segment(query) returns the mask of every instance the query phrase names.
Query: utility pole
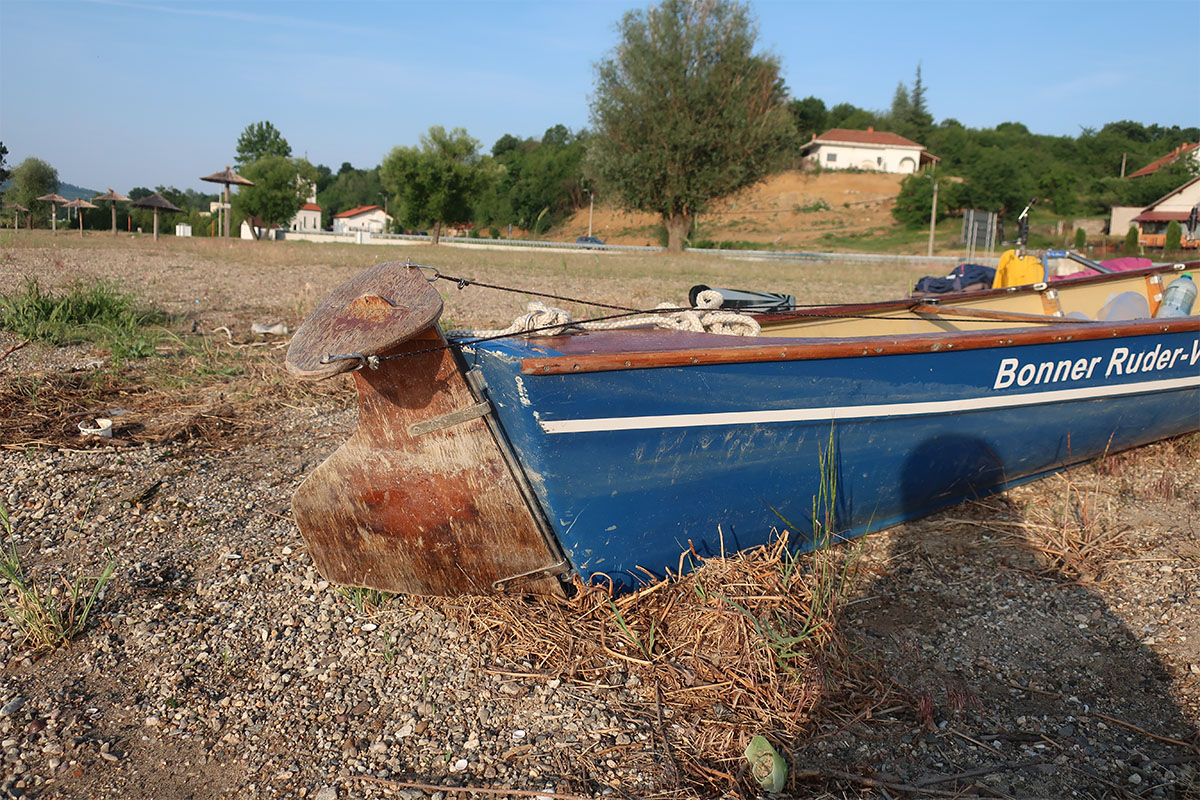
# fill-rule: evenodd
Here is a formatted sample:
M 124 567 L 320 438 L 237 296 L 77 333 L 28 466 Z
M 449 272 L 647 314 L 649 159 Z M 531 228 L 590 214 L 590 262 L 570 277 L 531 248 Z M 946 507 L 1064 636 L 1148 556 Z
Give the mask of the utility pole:
M 932 257 L 934 248 L 934 241 L 936 217 L 936 212 L 938 192 L 938 181 L 933 178 L 933 190 L 930 221 L 928 248 L 928 256 Z
M 589 189 L 589 215 L 588 236 L 592 237 L 593 220 L 594 198 L 594 193 Z

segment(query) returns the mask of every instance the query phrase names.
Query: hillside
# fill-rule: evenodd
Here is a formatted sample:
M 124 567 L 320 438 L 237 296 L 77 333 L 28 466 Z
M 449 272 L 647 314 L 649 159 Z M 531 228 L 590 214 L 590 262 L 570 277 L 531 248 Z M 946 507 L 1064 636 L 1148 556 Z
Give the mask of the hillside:
M 824 234 L 847 235 L 892 228 L 895 224 L 890 212 L 904 176 L 896 174 L 833 172 L 810 173 L 793 170 L 772 176 L 763 182 L 716 203 L 711 211 L 700 218 L 693 239 L 736 240 L 800 248 L 817 248 Z M 598 203 L 593 214 L 592 233 L 611 244 L 642 245 L 655 242 L 659 219 L 653 215 L 627 212 Z M 570 240 L 588 232 L 588 209 L 583 208 L 549 237 Z
M 100 193 L 100 192 L 67 183 L 60 182 L 57 193 L 69 200 L 80 198 L 90 199 Z M 11 185 L 11 180 L 6 180 L 0 186 L 0 193 L 6 191 Z

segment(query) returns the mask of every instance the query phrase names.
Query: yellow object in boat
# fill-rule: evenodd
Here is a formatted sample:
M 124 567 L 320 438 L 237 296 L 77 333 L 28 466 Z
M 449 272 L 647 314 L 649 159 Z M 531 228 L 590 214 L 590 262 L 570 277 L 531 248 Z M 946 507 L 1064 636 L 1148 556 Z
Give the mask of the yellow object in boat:
M 1001 255 L 994 279 L 992 288 L 1002 288 L 1025 285 L 1041 282 L 1045 279 L 1044 268 L 1040 258 L 1033 255 L 1018 255 L 1017 250 L 1008 250 Z

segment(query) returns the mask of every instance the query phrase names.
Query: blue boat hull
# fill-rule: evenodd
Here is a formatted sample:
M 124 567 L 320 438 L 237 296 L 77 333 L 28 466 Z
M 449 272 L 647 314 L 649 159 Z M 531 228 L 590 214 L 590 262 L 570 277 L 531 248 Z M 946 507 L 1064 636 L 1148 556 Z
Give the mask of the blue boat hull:
M 680 568 L 682 554 L 692 549 L 705 556 L 760 545 L 782 527 L 809 536 L 826 511 L 817 500 L 835 488 L 829 508 L 838 537 L 874 531 L 1111 452 L 1200 429 L 1200 337 L 1193 330 L 1093 340 L 1011 345 L 969 350 L 628 369 L 560 374 L 523 374 L 522 360 L 559 355 L 543 341 L 507 339 L 463 347 L 463 367 L 479 375 L 506 441 L 569 562 L 585 580 L 611 580 L 622 589 Z

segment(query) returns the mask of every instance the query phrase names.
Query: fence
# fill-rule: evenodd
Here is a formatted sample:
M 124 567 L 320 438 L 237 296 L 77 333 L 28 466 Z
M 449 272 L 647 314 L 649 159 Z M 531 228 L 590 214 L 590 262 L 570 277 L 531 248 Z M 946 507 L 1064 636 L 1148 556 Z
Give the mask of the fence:
M 796 262 L 887 263 L 910 265 L 927 264 L 937 266 L 955 266 L 963 260 L 957 256 L 895 255 L 891 254 L 765 250 L 739 250 L 696 248 L 687 248 L 685 252 L 741 260 L 792 261 Z M 485 249 L 503 249 L 518 248 L 583 252 L 645 253 L 662 252 L 665 248 L 653 246 L 619 245 L 608 244 L 600 245 L 521 239 L 498 239 L 456 236 L 440 238 L 440 245 Z M 404 246 L 425 244 L 432 240 L 432 236 L 419 234 L 385 234 L 375 233 L 358 236 L 353 233 L 279 231 L 280 239 L 377 245 L 388 244 Z M 995 265 L 997 258 L 976 259 L 976 263 Z

